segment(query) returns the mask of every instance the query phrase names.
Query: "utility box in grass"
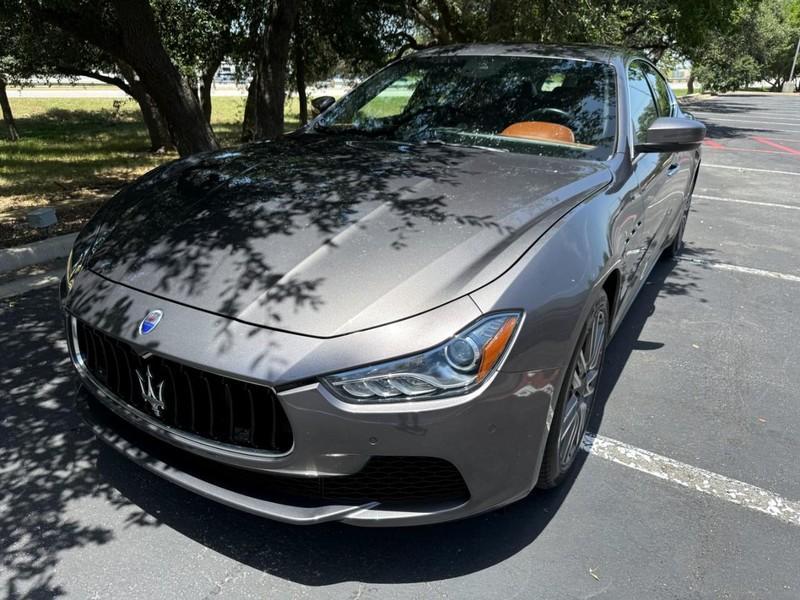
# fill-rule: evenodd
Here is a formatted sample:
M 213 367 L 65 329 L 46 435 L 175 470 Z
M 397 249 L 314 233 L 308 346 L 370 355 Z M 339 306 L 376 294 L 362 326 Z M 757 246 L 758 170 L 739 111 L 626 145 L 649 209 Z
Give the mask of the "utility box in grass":
M 45 207 L 41 208 L 35 209 L 27 213 L 27 221 L 30 226 L 37 229 L 49 227 L 55 225 L 57 222 L 57 218 L 55 209 L 51 207 Z

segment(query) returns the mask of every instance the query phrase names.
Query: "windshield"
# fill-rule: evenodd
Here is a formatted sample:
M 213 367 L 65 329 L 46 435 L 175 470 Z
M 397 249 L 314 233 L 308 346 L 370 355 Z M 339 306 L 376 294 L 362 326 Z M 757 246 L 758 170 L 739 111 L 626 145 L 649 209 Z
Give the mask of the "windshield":
M 599 63 L 538 57 L 476 56 L 411 57 L 391 65 L 359 86 L 322 116 L 315 124 L 313 131 L 332 134 L 348 132 L 412 143 L 434 142 L 486 147 L 513 152 L 605 160 L 613 153 L 616 130 L 616 103 L 614 70 L 611 66 Z

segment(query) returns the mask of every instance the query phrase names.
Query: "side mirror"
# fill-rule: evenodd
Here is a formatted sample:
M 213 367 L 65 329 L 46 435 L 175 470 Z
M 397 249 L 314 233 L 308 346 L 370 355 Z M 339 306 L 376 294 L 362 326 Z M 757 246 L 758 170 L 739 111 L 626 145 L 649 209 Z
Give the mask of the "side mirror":
M 701 145 L 706 133 L 706 127 L 699 121 L 686 118 L 674 117 L 662 117 L 655 120 L 648 129 L 646 135 L 646 142 L 637 144 L 633 147 L 636 152 L 652 153 L 657 152 L 677 152 L 694 150 Z
M 331 106 L 335 103 L 335 98 L 331 96 L 322 96 L 311 99 L 311 104 L 314 110 L 319 114 L 325 111 Z

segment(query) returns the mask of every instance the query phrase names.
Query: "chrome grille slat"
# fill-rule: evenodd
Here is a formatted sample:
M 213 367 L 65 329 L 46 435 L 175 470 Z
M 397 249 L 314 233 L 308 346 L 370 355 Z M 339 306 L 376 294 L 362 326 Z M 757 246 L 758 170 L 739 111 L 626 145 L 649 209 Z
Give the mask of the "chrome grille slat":
M 225 402 L 228 413 L 228 438 L 232 440 L 234 439 L 234 433 L 235 429 L 234 420 L 234 412 L 232 395 L 229 382 L 223 382 L 224 390 L 224 394 Z
M 117 356 L 118 350 L 114 341 L 112 340 L 107 342 L 108 350 L 108 354 L 110 355 L 111 359 L 109 366 L 109 375 L 111 375 L 111 363 L 113 363 L 113 389 L 115 393 L 119 394 L 122 386 L 122 374 L 119 363 L 119 360 Z
M 270 433 L 270 443 L 274 445 L 277 441 L 278 433 L 275 422 L 276 414 L 276 408 L 275 399 L 271 397 L 271 407 L 270 405 L 272 427 Z
M 229 445 L 281 453 L 289 452 L 293 443 L 291 428 L 285 413 L 271 388 L 241 381 L 204 371 L 158 356 L 140 357 L 131 345 L 77 321 L 75 343 L 85 368 L 98 383 L 124 403 L 171 428 Z M 143 376 L 149 366 L 155 388 L 161 386 L 163 406 L 158 415 L 149 402 L 144 400 L 136 371 Z
M 205 392 L 205 400 L 208 410 L 208 420 L 207 437 L 214 439 L 216 439 L 214 433 L 214 406 L 213 395 L 208 378 L 201 374 L 200 379 L 203 384 L 203 388 Z
M 255 416 L 255 410 L 254 399 L 251 390 L 248 388 L 246 391 L 248 399 L 248 405 L 250 417 L 251 426 L 249 430 L 248 440 L 250 445 L 254 445 L 254 437 L 258 428 L 257 423 Z
M 102 371 L 102 368 L 99 363 L 100 353 L 99 349 L 97 344 L 96 337 L 90 330 L 87 330 L 87 336 L 89 340 L 89 345 L 92 350 L 91 355 L 91 366 L 98 370 L 98 371 Z
M 125 369 L 127 373 L 127 397 L 132 397 L 135 392 L 136 388 L 136 384 L 134 370 L 130 360 L 126 353 L 122 353 L 125 365 Z
M 168 390 L 168 396 L 171 400 L 170 404 L 172 408 L 172 419 L 176 426 L 179 422 L 180 410 L 179 408 L 180 402 L 174 386 L 174 374 L 168 363 L 164 361 L 162 367 L 167 375 L 164 382 L 165 386 Z
M 190 375 L 181 367 L 181 372 L 187 383 L 186 388 L 188 392 L 188 396 L 190 407 L 190 424 L 189 426 L 190 430 L 196 430 L 196 404 L 193 383 Z

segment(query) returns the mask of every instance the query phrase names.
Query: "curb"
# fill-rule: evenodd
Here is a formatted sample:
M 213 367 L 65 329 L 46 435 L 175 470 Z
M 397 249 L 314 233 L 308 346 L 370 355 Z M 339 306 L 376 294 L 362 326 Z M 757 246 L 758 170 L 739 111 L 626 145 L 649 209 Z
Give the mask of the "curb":
M 699 92 L 697 93 L 689 94 L 682 96 L 677 99 L 679 104 L 691 104 L 694 102 L 704 100 L 711 97 L 711 95 L 703 92 Z
M 67 256 L 78 234 L 74 233 L 47 239 L 24 246 L 0 249 L 0 274 L 32 265 Z

